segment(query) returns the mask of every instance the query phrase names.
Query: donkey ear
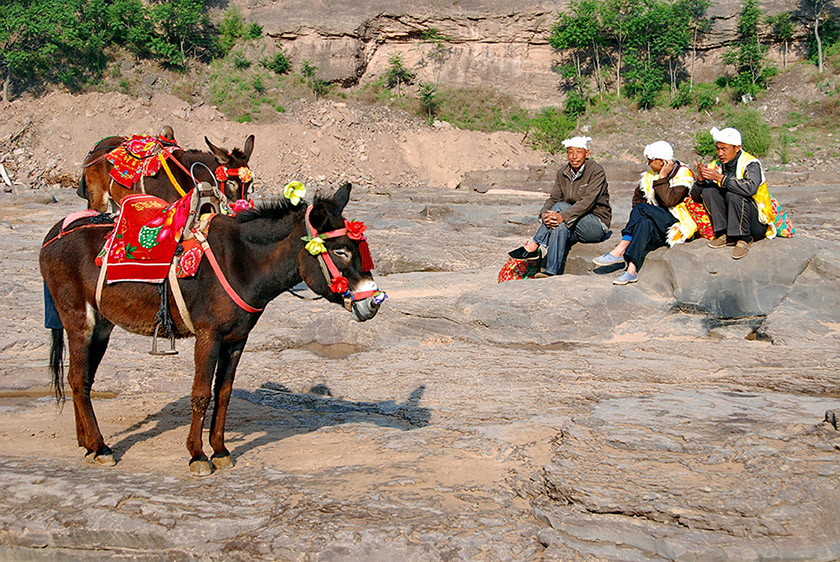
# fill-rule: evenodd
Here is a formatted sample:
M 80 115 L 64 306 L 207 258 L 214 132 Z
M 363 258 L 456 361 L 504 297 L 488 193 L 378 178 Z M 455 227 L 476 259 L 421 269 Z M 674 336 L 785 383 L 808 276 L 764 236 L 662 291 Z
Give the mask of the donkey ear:
M 341 214 L 346 205 L 349 201 L 352 184 L 348 182 L 338 189 L 333 196 L 332 200 L 338 214 Z
M 245 160 L 248 161 L 253 150 L 254 146 L 254 140 L 255 138 L 253 134 L 252 134 L 247 137 L 243 149 L 245 156 Z
M 207 145 L 219 164 L 224 165 L 230 162 L 231 158 L 227 151 L 212 144 L 206 136 L 204 138 Z

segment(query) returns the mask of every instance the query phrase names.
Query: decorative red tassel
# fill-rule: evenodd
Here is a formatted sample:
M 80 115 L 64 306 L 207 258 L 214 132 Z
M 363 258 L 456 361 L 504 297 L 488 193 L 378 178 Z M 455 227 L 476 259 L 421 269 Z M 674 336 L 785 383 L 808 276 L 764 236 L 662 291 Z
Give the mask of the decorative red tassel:
M 362 269 L 365 273 L 371 271 L 374 267 L 368 244 L 365 238 L 359 242 L 359 246 L 358 246 L 362 263 Z

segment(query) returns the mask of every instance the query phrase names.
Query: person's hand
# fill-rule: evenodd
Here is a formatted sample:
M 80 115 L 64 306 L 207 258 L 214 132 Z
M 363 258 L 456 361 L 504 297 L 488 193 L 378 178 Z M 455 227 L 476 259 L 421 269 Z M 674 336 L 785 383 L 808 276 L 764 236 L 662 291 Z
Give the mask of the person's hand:
M 545 211 L 541 217 L 543 222 L 546 226 L 550 228 L 554 228 L 558 226 L 563 220 L 562 216 L 558 212 L 554 211 Z
M 660 178 L 664 178 L 668 177 L 673 170 L 675 166 L 674 160 L 665 160 L 660 170 L 659 175 Z
M 704 168 L 702 171 L 703 177 L 704 179 L 716 182 L 721 182 L 725 176 L 720 172 L 713 168 Z

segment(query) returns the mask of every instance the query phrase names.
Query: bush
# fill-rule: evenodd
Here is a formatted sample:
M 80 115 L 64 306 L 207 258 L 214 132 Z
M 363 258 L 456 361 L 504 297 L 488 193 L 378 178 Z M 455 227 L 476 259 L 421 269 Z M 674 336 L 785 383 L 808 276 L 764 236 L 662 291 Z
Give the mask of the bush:
M 755 110 L 745 110 L 741 111 L 732 111 L 727 115 L 725 127 L 732 127 L 738 129 L 742 136 L 742 149 L 760 158 L 767 155 L 772 145 L 772 136 L 769 124 L 764 120 L 759 112 Z M 695 152 L 699 155 L 712 157 L 716 156 L 716 147 L 711 135 L 708 131 L 700 131 L 694 135 L 694 144 Z
M 714 107 L 718 103 L 719 91 L 715 85 L 702 83 L 696 85 L 694 89 L 694 97 L 696 101 L 696 106 L 699 111 L 708 111 Z
M 531 121 L 529 127 L 529 137 L 531 145 L 538 150 L 542 150 L 551 154 L 555 154 L 563 151 L 562 142 L 574 129 L 576 125 L 576 120 L 557 108 L 544 108 Z
M 767 155 L 772 145 L 772 136 L 770 126 L 763 118 L 759 112 L 755 110 L 744 110 L 729 115 L 727 119 L 727 126 L 737 128 L 741 133 L 742 137 L 743 149 L 757 157 L 763 157 Z
M 529 128 L 529 117 L 526 111 L 519 107 L 510 96 L 488 87 L 461 89 L 446 89 L 441 86 L 437 115 L 438 119 L 446 121 L 460 128 L 483 131 L 495 131 L 502 130 L 524 132 Z
M 679 86 L 675 95 L 670 102 L 670 107 L 677 109 L 691 104 L 692 100 L 692 93 L 689 88 L 689 84 L 687 82 L 683 81 Z
M 262 66 L 280 75 L 288 73 L 291 69 L 292 65 L 285 52 L 277 52 L 273 57 L 263 59 L 259 62 Z
M 564 112 L 567 117 L 574 119 L 586 112 L 588 101 L 585 95 L 575 90 L 568 92 L 564 105 Z

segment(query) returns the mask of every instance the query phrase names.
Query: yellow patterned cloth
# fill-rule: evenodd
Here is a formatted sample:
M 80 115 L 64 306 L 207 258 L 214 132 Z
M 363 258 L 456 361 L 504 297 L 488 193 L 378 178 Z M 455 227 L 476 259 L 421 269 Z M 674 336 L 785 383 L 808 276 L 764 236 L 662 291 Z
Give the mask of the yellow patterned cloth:
M 667 243 L 671 246 L 687 241 L 697 232 L 697 225 L 684 201 L 668 209 L 678 221 L 670 227 L 667 238 Z M 660 177 L 657 171 L 649 170 L 641 176 L 640 187 L 646 201 L 653 205 L 659 206 L 653 187 L 653 182 Z M 690 189 L 694 181 L 694 175 L 687 166 L 679 164 L 679 168 L 669 181 L 670 188 L 683 187 Z

